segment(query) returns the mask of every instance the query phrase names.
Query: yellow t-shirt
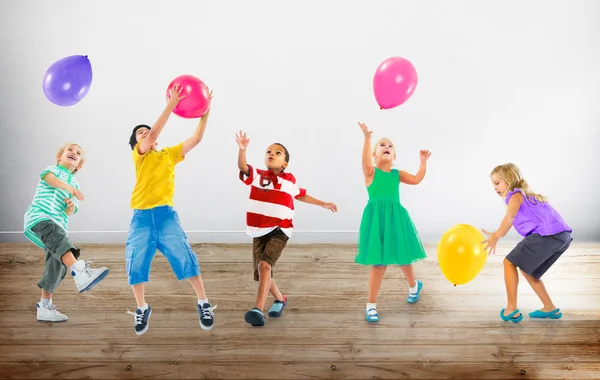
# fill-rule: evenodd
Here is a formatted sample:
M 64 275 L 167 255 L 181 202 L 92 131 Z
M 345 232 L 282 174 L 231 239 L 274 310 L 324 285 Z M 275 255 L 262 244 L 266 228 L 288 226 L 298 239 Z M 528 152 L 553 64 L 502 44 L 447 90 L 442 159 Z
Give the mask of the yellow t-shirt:
M 136 209 L 149 209 L 160 206 L 173 206 L 173 198 L 175 187 L 174 179 L 175 177 L 175 165 L 185 159 L 182 155 L 183 142 L 175 146 L 165 148 L 159 151 L 150 150 L 141 156 L 138 151 L 139 142 L 134 148 L 132 153 L 136 174 L 136 183 L 132 194 L 131 203 L 131 208 Z

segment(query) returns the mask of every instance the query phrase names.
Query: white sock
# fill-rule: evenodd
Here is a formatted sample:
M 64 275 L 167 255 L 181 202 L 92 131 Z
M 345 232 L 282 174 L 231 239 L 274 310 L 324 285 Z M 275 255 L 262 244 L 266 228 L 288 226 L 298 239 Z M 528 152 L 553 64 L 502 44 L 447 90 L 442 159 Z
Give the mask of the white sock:
M 409 293 L 412 294 L 416 294 L 418 291 L 418 284 L 419 283 L 415 282 L 415 286 L 413 287 L 409 287 Z
M 142 311 L 146 311 L 148 308 L 148 304 L 144 304 L 144 306 L 140 307 L 137 308 L 140 309 Z
M 45 305 L 43 306 L 48 306 L 51 300 L 52 299 L 47 299 L 41 298 L 41 304 Z
M 376 303 L 367 303 L 366 310 L 367 311 L 371 309 L 376 309 Z
M 207 303 L 208 303 L 208 299 L 202 299 L 204 300 L 198 299 L 198 303 L 201 307 L 202 306 Z

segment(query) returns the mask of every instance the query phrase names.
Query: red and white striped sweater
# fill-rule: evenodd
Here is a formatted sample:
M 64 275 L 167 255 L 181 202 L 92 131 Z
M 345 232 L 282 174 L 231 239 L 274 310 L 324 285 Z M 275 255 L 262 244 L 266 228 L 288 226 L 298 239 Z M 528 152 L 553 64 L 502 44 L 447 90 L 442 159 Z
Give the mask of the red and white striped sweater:
M 290 173 L 283 172 L 276 176 L 272 171 L 253 168 L 248 164 L 250 177 L 246 177 L 240 170 L 239 176 L 240 180 L 251 187 L 247 209 L 246 219 L 247 227 L 247 235 L 254 237 L 259 237 L 267 234 L 278 227 L 289 237 L 291 237 L 293 228 L 294 200 L 306 196 L 306 190 L 297 186 L 295 177 Z

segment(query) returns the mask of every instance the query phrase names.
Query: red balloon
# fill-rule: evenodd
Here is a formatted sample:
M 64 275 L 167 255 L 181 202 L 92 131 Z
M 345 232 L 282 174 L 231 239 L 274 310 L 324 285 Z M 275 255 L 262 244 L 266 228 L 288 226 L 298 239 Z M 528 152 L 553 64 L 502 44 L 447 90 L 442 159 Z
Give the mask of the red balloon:
M 187 95 L 184 99 L 180 100 L 178 104 L 173 111 L 177 115 L 184 118 L 198 118 L 202 116 L 208 111 L 210 104 L 209 88 L 199 79 L 191 75 L 181 75 L 174 79 L 168 86 L 166 96 L 168 102 L 170 98 L 170 91 L 173 86 L 178 85 L 182 88 L 181 95 Z

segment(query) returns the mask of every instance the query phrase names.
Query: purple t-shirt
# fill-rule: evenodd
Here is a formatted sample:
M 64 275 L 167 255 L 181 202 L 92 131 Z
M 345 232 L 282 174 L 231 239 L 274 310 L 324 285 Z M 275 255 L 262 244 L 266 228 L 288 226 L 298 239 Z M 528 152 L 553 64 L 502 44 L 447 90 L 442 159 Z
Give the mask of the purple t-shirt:
M 549 203 L 537 201 L 533 198 L 528 197 L 523 193 L 521 189 L 515 189 L 507 193 L 505 201 L 507 206 L 512 195 L 518 192 L 522 192 L 523 200 L 513 222 L 513 226 L 518 233 L 525 237 L 531 234 L 536 233 L 542 236 L 547 236 L 556 234 L 565 231 L 572 232 L 572 230 L 565 222 L 559 214 Z

